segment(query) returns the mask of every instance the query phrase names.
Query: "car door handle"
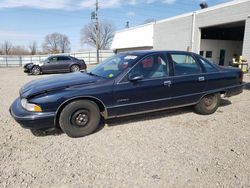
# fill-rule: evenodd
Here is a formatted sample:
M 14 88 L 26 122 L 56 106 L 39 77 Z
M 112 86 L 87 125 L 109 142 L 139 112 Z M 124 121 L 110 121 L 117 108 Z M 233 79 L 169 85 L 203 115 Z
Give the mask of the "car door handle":
M 200 82 L 205 81 L 205 77 L 198 77 L 198 81 Z
M 164 81 L 164 85 L 170 87 L 171 87 L 172 82 L 170 80 L 168 81 Z

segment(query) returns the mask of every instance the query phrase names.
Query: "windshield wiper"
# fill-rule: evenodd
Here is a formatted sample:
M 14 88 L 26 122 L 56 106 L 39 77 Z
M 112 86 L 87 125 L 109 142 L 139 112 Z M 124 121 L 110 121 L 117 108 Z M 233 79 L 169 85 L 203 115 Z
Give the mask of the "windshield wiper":
M 92 76 L 100 77 L 101 78 L 105 78 L 105 79 L 107 78 L 93 73 L 92 72 L 88 72 L 86 73 Z

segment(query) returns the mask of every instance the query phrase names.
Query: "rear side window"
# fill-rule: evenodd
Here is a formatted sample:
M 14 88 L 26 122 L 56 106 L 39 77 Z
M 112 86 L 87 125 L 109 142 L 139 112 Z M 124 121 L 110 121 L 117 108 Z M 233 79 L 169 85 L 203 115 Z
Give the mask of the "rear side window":
M 207 62 L 209 61 L 203 58 L 199 58 L 202 64 L 205 68 L 206 72 L 217 72 L 218 70 L 209 62 Z
M 66 61 L 71 60 L 67 57 L 61 56 L 62 57 L 58 57 L 58 61 Z
M 175 75 L 187 75 L 200 73 L 200 68 L 199 66 L 193 57 L 189 55 L 185 54 L 171 54 L 171 55 L 173 62 L 175 73 Z

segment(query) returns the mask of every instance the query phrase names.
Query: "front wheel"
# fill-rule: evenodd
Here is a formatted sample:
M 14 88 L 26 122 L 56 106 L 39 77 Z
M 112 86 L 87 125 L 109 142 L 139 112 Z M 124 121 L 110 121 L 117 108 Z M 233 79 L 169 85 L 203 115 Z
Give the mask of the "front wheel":
M 65 106 L 60 115 L 59 120 L 59 124 L 62 130 L 70 137 L 76 138 L 77 137 L 82 137 L 88 135 L 92 133 L 98 128 L 100 121 L 100 111 L 98 107 L 94 102 L 86 100 L 79 100 L 77 101 L 71 102 L 71 103 L 66 106 Z
M 203 97 L 198 104 L 195 105 L 195 111 L 200 114 L 204 115 L 208 115 L 214 113 L 218 108 L 220 104 L 220 99 L 221 101 L 220 94 L 218 93 L 214 94 L 210 94 Z
M 34 75 L 38 75 L 41 74 L 41 70 L 39 66 L 35 66 L 31 69 L 31 73 Z

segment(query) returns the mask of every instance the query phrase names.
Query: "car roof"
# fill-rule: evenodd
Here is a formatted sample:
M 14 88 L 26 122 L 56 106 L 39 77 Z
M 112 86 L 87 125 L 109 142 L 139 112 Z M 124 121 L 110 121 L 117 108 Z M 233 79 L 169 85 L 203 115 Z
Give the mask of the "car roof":
M 53 56 L 49 56 L 52 57 L 73 57 L 69 55 L 51 55 Z
M 168 50 L 142 50 L 140 51 L 135 51 L 121 52 L 121 54 L 134 55 L 141 56 L 154 54 L 159 53 L 184 53 L 195 54 L 192 52 L 185 51 L 171 50 L 172 51 Z

